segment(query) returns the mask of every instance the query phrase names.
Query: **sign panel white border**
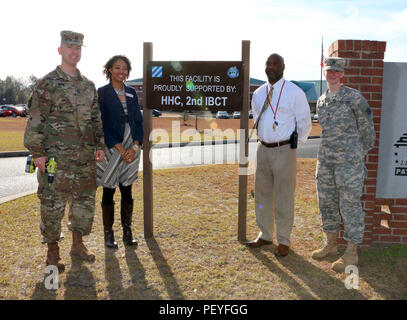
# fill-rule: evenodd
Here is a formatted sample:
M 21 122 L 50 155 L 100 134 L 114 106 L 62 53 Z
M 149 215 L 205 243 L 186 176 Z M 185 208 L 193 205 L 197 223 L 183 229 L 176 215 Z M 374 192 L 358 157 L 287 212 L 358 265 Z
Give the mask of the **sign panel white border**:
M 376 198 L 407 198 L 407 89 L 407 63 L 384 62 L 383 86 L 379 150 L 378 172 L 377 177 Z

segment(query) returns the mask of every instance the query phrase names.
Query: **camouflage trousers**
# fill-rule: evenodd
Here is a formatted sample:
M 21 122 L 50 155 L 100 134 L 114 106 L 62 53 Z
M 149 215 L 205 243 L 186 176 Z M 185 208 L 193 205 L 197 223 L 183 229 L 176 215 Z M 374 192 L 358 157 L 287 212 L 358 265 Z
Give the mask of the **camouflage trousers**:
M 340 231 L 341 215 L 344 227 L 344 240 L 356 244 L 360 244 L 363 240 L 365 226 L 364 221 L 365 214 L 362 209 L 361 202 L 361 198 L 365 175 L 365 167 L 363 161 L 342 163 L 328 163 L 319 160 L 317 164 L 316 183 L 319 208 L 321 213 L 323 231 L 327 233 Z
M 48 183 L 47 178 L 47 174 L 44 175 L 38 170 L 37 176 L 39 185 L 37 193 L 41 203 L 41 220 L 40 227 L 43 238 L 43 242 L 55 242 L 60 240 L 61 228 L 61 222 L 64 216 L 66 204 L 69 203 L 68 228 L 71 231 L 76 231 L 83 235 L 90 234 L 92 227 L 95 209 L 96 177 L 96 164 L 90 163 L 80 165 L 66 164 L 62 164 L 58 163 L 56 172 L 53 183 Z

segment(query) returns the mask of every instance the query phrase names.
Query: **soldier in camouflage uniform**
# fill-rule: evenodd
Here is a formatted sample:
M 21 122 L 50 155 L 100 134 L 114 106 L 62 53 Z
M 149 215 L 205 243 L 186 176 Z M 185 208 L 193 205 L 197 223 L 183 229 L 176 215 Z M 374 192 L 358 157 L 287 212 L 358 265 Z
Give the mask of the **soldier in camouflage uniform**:
M 68 227 L 72 232 L 73 240 L 71 254 L 76 255 L 88 261 L 92 261 L 96 258 L 85 246 L 82 241 L 82 236 L 90 234 L 93 221 L 96 186 L 96 161 L 102 161 L 104 157 L 104 139 L 96 89 L 94 84 L 83 76 L 76 67 L 81 57 L 81 51 L 84 35 L 69 31 L 61 31 L 61 46 L 57 49 L 62 58 L 61 65 L 41 79 L 36 86 L 29 101 L 29 117 L 24 138 L 24 144 L 33 156 L 35 165 L 39 168 L 38 173 L 38 194 L 41 204 L 41 222 L 40 227 L 44 240 L 48 244 L 47 265 L 56 265 L 61 273 L 66 268 L 60 259 L 58 243 L 61 232 L 61 221 L 64 215 L 66 203 L 69 202 L 69 222 Z M 49 157 L 55 157 L 57 164 L 55 176 L 53 183 L 48 183 L 45 167 L 46 162 Z
M 363 241 L 364 229 L 364 213 L 361 206 L 361 198 L 366 170 L 364 163 L 364 158 L 375 142 L 375 134 L 371 110 L 366 100 L 359 91 L 345 86 L 340 83 L 344 75 L 345 60 L 340 58 L 326 58 L 324 62 L 324 75 L 327 80 L 328 90 L 318 99 L 317 106 L 318 117 L 322 128 L 321 143 L 319 149 L 316 179 L 319 208 L 321 213 L 323 230 L 326 234 L 327 241 L 324 247 L 311 253 L 314 259 L 320 259 L 337 254 L 337 246 L 336 241 L 341 221 L 341 214 L 344 226 L 344 239 L 349 243 L 343 256 L 332 264 L 332 269 L 338 272 L 343 272 L 347 265 L 356 265 L 358 261 L 357 246 Z

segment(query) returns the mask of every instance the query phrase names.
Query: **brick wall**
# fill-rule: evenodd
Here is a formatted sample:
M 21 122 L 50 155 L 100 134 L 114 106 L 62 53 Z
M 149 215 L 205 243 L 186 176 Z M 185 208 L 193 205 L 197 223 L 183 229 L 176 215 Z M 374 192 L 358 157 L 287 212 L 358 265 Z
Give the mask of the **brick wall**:
M 345 76 L 343 80 L 344 85 L 355 88 L 360 91 L 367 100 L 372 110 L 374 123 L 376 134 L 376 141 L 375 146 L 369 153 L 366 158 L 366 166 L 368 170 L 368 175 L 364 187 L 362 199 L 362 206 L 366 214 L 365 223 L 366 224 L 363 245 L 368 246 L 379 243 L 394 243 L 407 245 L 407 199 L 379 199 L 375 197 L 376 191 L 380 127 L 382 100 L 383 70 L 384 65 L 383 61 L 386 48 L 386 42 L 380 41 L 358 40 L 336 40 L 329 48 L 329 56 L 346 58 Z M 342 230 L 338 242 L 344 244 L 343 235 Z

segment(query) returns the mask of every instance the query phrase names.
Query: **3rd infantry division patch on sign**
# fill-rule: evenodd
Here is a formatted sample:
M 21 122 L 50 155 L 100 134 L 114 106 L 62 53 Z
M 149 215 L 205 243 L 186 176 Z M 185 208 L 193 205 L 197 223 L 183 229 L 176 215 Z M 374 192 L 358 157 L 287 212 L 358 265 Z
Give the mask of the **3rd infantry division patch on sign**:
M 162 66 L 152 66 L 152 77 L 155 78 L 162 78 L 162 68 L 163 70 Z

